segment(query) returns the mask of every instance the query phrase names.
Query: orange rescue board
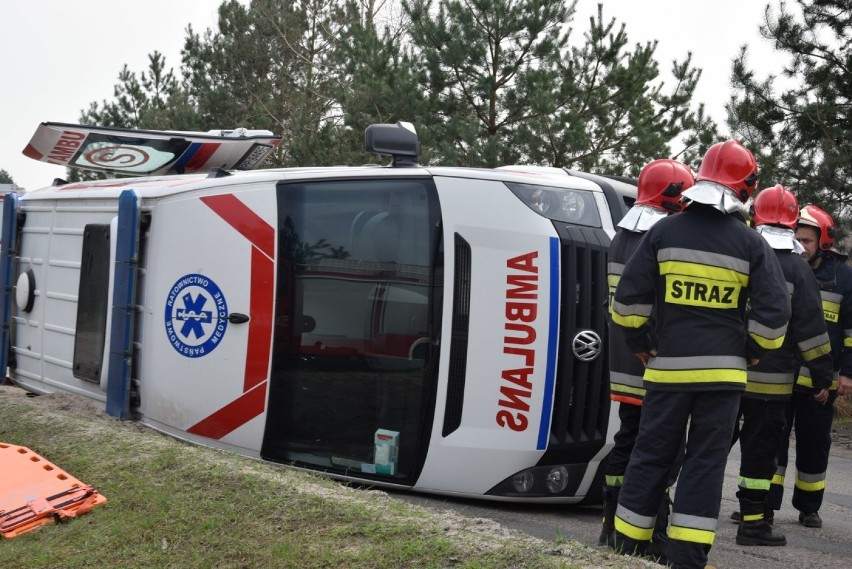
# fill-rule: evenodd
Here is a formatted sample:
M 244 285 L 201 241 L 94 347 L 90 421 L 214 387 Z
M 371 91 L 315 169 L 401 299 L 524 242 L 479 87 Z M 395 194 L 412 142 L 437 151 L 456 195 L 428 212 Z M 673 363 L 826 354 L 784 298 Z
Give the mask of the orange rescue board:
M 107 499 L 92 487 L 81 482 L 28 448 L 0 442 L 0 527 L 0 534 L 10 539 L 45 524 L 57 523 L 84 513 L 99 505 L 106 503 Z

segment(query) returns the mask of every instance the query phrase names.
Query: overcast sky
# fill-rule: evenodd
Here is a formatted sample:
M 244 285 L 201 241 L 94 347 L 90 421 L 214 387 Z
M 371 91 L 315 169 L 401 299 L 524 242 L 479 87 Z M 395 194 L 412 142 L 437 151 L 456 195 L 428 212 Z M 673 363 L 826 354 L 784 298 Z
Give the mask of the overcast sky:
M 77 123 L 82 110 L 94 101 L 112 100 L 117 77 L 125 63 L 135 74 L 147 69 L 147 55 L 156 50 L 164 54 L 168 65 L 177 68 L 188 23 L 198 32 L 216 27 L 218 0 L 145 0 L 137 3 L 124 0 L 0 0 L 0 151 L 0 169 L 5 169 L 20 187 L 33 190 L 50 184 L 54 177 L 65 177 L 65 168 L 28 159 L 21 154 L 38 124 L 45 121 Z M 656 56 L 671 85 L 669 71 L 671 59 L 682 59 L 688 50 L 693 53 L 693 64 L 704 70 L 695 100 L 704 102 L 710 115 L 724 128 L 724 105 L 730 94 L 729 82 L 731 62 L 742 44 L 749 44 L 752 65 L 760 74 L 777 73 L 784 61 L 758 33 L 766 0 L 744 0 L 686 1 L 681 0 L 603 0 L 604 14 L 625 22 L 630 43 L 659 40 Z M 588 17 L 596 12 L 597 0 L 579 0 L 573 35 L 577 42 L 588 27 Z M 217 125 L 222 128 L 254 125 Z

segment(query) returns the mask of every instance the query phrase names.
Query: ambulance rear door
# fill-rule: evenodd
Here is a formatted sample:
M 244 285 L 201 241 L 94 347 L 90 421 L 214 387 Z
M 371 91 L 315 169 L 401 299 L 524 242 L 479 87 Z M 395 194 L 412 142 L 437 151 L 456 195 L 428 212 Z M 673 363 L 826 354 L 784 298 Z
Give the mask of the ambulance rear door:
M 256 455 L 261 443 L 265 412 L 273 320 L 276 217 L 274 183 L 259 183 L 239 185 L 221 185 L 207 192 L 191 192 L 161 200 L 151 221 L 146 284 L 140 410 L 146 423 L 179 436 L 201 437 L 239 448 L 243 452 Z

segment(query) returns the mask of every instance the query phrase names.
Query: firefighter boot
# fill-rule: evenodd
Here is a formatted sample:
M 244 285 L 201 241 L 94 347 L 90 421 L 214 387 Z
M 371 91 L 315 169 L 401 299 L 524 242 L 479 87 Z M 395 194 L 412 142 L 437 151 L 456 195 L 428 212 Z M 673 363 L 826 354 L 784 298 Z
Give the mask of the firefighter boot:
M 612 537 L 614 530 L 614 520 L 618 502 L 618 498 L 620 490 L 620 486 L 613 486 L 605 485 L 602 492 L 603 506 L 603 517 L 601 530 L 598 545 L 612 545 Z
M 662 565 L 667 565 L 667 551 L 668 538 L 667 531 L 672 501 L 670 499 L 667 491 L 660 504 L 657 515 L 654 530 L 651 541 L 647 549 L 647 555 Z
M 738 528 L 736 539 L 736 544 L 750 546 L 754 545 L 777 546 L 782 546 L 786 545 L 786 539 L 784 535 L 777 533 L 773 533 L 773 528 L 764 518 L 765 506 L 764 502 L 758 502 L 740 499 L 742 517 L 742 521 Z
M 769 525 L 773 525 L 774 521 L 774 511 L 770 506 L 766 505 L 764 513 L 764 519 Z M 742 513 L 738 510 L 731 513 L 730 519 L 735 523 L 739 524 L 742 520 Z

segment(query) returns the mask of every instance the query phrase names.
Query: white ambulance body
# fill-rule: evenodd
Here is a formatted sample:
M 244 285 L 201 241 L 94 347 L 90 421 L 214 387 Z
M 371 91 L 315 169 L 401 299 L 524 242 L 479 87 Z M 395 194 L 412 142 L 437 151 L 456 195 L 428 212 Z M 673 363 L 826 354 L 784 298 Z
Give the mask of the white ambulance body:
M 102 400 L 111 415 L 130 418 L 183 439 L 356 482 L 491 500 L 576 503 L 596 501 L 617 417 L 611 413 L 605 352 L 606 249 L 631 187 L 614 180 L 568 172 L 472 169 L 417 166 L 415 134 L 401 127 L 375 124 L 367 134 L 368 149 L 394 156 L 394 166 L 230 171 L 238 157 L 211 164 L 212 172 L 63 183 L 4 199 L 0 276 L 5 285 L 3 348 L 12 381 L 33 393 L 71 392 Z M 92 162 L 83 139 L 67 159 Z M 143 147 L 155 133 L 144 133 L 121 147 Z

